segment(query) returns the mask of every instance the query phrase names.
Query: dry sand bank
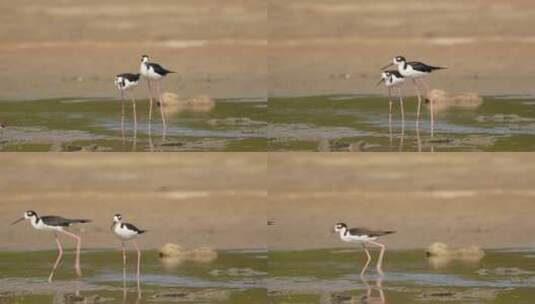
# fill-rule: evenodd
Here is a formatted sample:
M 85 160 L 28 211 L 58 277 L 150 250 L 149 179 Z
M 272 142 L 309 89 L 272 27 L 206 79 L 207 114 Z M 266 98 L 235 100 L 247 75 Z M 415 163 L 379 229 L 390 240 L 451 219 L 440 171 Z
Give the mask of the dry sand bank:
M 529 232 L 535 229 L 532 215 L 535 210 L 533 185 L 535 181 L 535 156 L 528 153 L 456 154 L 379 154 L 233 153 L 127 154 L 42 154 L 8 154 L 0 155 L 2 195 L 0 221 L 8 224 L 29 208 L 48 214 L 91 217 L 95 222 L 84 227 L 84 248 L 117 247 L 117 241 L 110 233 L 111 215 L 120 211 L 127 219 L 150 231 L 141 242 L 145 248 L 157 248 L 167 242 L 174 242 L 187 247 L 210 246 L 217 248 L 252 248 L 299 249 L 343 246 L 335 235 L 329 234 L 332 224 L 338 221 L 375 228 L 396 229 L 398 233 L 384 239 L 389 246 L 395 248 L 422 248 L 437 240 L 455 246 L 476 245 L 487 247 L 534 246 L 535 241 Z M 0 232 L 0 250 L 53 248 L 52 238 L 34 231 L 27 222 L 16 226 L 6 226 Z M 266 226 L 266 220 L 274 221 L 274 225 Z

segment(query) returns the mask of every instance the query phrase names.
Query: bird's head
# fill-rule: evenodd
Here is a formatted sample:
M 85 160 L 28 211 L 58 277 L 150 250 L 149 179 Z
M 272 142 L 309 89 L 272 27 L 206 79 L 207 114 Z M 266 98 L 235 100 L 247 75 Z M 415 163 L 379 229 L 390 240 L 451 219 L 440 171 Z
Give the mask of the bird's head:
M 347 225 L 344 223 L 338 223 L 336 224 L 335 224 L 333 228 L 333 232 L 339 232 L 343 230 L 347 229 Z
M 398 65 L 406 63 L 406 61 L 405 57 L 401 56 L 397 56 L 393 58 L 393 64 Z
M 142 55 L 141 58 L 141 62 L 145 63 L 150 61 L 150 59 L 148 55 Z
M 28 220 L 32 219 L 33 220 L 37 218 L 38 217 L 36 212 L 31 210 L 27 210 L 23 215 L 24 216 L 18 219 L 12 223 L 10 224 L 12 225 L 16 224 L 22 221 L 23 220 Z
M 115 214 L 113 218 L 113 222 L 115 223 L 120 222 L 122 221 L 122 217 L 121 214 Z
M 379 80 L 377 84 L 377 86 L 381 84 L 382 83 L 386 83 L 386 81 L 390 78 L 391 74 L 389 71 L 386 71 L 382 72 Z
M 391 63 L 383 67 L 382 66 L 382 70 L 384 70 L 394 65 L 401 66 L 399 65 L 403 65 L 407 62 L 406 61 L 405 57 L 401 56 L 397 56 L 393 58 Z

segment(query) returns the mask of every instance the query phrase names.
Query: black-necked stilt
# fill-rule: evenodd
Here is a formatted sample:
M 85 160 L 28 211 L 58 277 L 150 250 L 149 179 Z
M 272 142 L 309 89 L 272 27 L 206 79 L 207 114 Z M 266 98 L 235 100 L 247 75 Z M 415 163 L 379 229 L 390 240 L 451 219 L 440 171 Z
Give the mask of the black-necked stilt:
M 392 116 L 392 89 L 396 88 L 398 92 L 400 105 L 401 117 L 401 123 L 402 131 L 400 143 L 400 149 L 402 149 L 404 133 L 404 110 L 402 93 L 401 89 L 401 85 L 405 82 L 405 78 L 397 71 L 393 70 L 389 70 L 381 73 L 381 79 L 378 83 L 378 85 L 383 82 L 387 90 L 388 95 L 389 99 L 389 126 L 390 142 L 392 145 L 392 126 L 391 122 Z
M 64 230 L 74 224 L 91 222 L 87 219 L 69 219 L 57 216 L 45 216 L 39 217 L 36 212 L 30 210 L 25 212 L 23 217 L 13 222 L 12 225 L 16 224 L 23 220 L 30 220 L 32 226 L 37 230 L 50 231 L 54 233 L 59 253 L 48 280 L 50 283 L 54 275 L 55 271 L 61 260 L 63 253 L 62 245 L 58 237 L 58 233 L 63 233 L 73 238 L 77 241 L 76 252 L 75 269 L 78 276 L 82 275 L 80 264 L 80 259 L 81 237 L 73 233 L 66 230 Z
M 136 108 L 135 100 L 133 92 L 133 88 L 135 88 L 139 83 L 140 78 L 140 74 L 125 73 L 115 76 L 115 84 L 121 95 L 122 111 L 122 124 L 124 124 L 124 93 L 129 91 L 132 102 L 133 110 L 134 125 L 137 125 L 137 121 Z
M 396 231 L 386 231 L 370 230 L 363 228 L 348 228 L 345 223 L 337 223 L 334 227 L 334 232 L 339 232 L 340 237 L 343 241 L 352 243 L 361 244 L 363 247 L 367 256 L 367 261 L 361 272 L 363 276 L 371 260 L 371 256 L 367 248 L 367 244 L 371 244 L 377 246 L 381 248 L 381 250 L 376 267 L 379 274 L 383 275 L 382 266 L 383 259 L 386 246 L 383 244 L 376 242 L 377 238 L 385 235 L 394 233 Z
M 402 56 L 396 56 L 389 65 L 382 68 L 385 69 L 393 65 L 397 65 L 399 73 L 404 76 L 403 77 L 411 79 L 417 91 L 418 102 L 417 115 L 417 123 L 418 121 L 420 112 L 421 104 L 421 96 L 420 89 L 418 86 L 417 81 L 421 81 L 422 84 L 426 87 L 426 91 L 429 91 L 429 88 L 423 78 L 431 73 L 436 70 L 445 69 L 445 67 L 433 66 L 428 65 L 424 63 L 418 62 L 409 62 Z M 430 105 L 431 134 L 433 135 L 434 124 L 433 109 L 432 105 Z
M 402 97 L 401 86 L 405 81 L 405 79 L 398 71 L 390 70 L 389 71 L 385 71 L 381 73 L 381 79 L 378 84 L 383 83 L 387 89 L 389 98 L 389 112 L 392 113 L 392 88 L 396 88 L 398 91 L 400 102 L 401 111 L 402 119 L 404 119 L 403 99 Z
M 156 63 L 150 62 L 150 59 L 148 55 L 142 55 L 140 70 L 141 75 L 147 79 L 149 94 L 150 98 L 149 113 L 149 123 L 151 120 L 153 100 L 152 97 L 151 82 L 152 80 L 156 81 L 157 86 L 157 90 L 163 126 L 165 131 L 166 127 L 165 117 L 164 115 L 162 98 L 161 97 L 160 80 L 168 74 L 171 73 L 176 73 L 164 68 L 160 65 Z
M 140 274 L 141 254 L 140 250 L 135 240 L 138 236 L 146 232 L 145 230 L 140 230 L 135 226 L 129 223 L 123 223 L 121 214 L 116 214 L 113 218 L 113 223 L 111 229 L 116 236 L 121 240 L 121 244 L 123 256 L 123 277 L 126 281 L 126 254 L 125 241 L 132 241 L 137 251 L 138 256 L 137 263 L 137 276 L 138 292 L 140 292 Z

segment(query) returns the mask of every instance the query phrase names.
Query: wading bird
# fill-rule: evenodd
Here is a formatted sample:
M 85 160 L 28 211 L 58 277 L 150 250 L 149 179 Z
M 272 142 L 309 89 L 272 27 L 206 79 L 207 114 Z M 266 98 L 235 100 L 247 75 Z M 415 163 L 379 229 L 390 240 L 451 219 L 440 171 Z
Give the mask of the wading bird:
M 389 98 L 389 113 L 393 112 L 392 111 L 392 89 L 396 88 L 398 92 L 400 104 L 402 119 L 404 119 L 403 99 L 400 85 L 401 86 L 405 81 L 405 79 L 398 71 L 390 70 L 388 71 L 384 71 L 381 75 L 381 79 L 378 84 L 383 83 L 387 89 L 387 91 Z
M 367 256 L 367 261 L 361 272 L 361 276 L 363 276 L 371 260 L 371 256 L 368 250 L 367 245 L 369 244 L 377 246 L 381 248 L 376 268 L 378 273 L 383 276 L 382 264 L 386 245 L 376 242 L 378 237 L 393 233 L 396 231 L 376 231 L 370 230 L 363 228 L 348 228 L 345 223 L 337 223 L 334 227 L 333 232 L 338 232 L 342 241 L 348 242 L 362 245 Z
M 141 254 L 140 250 L 135 240 L 138 236 L 146 232 L 145 230 L 140 230 L 135 226 L 129 223 L 123 223 L 121 214 L 115 214 L 113 218 L 113 222 L 111 228 L 112 232 L 121 240 L 121 245 L 123 256 L 123 278 L 126 282 L 126 251 L 125 242 L 131 240 L 133 244 L 137 251 L 138 256 L 137 261 L 137 272 L 136 276 L 137 278 L 138 292 L 140 297 L 140 274 Z
M 133 112 L 134 125 L 137 125 L 136 105 L 134 96 L 133 92 L 133 88 L 137 86 L 139 83 L 140 78 L 140 74 L 123 73 L 116 76 L 115 79 L 115 84 L 118 90 L 120 91 L 122 108 L 121 124 L 124 126 L 124 116 L 125 112 L 124 105 L 124 93 L 129 91 L 132 102 Z
M 445 69 L 445 67 L 431 66 L 424 63 L 418 62 L 407 62 L 404 56 L 395 56 L 392 61 L 393 62 L 382 68 L 383 70 L 393 65 L 396 65 L 400 74 L 404 77 L 412 80 L 417 92 L 418 103 L 417 114 L 417 122 L 418 122 L 420 113 L 421 103 L 421 93 L 418 84 L 420 82 L 426 87 L 426 91 L 430 90 L 423 78 L 436 70 Z M 433 106 L 431 102 L 430 107 L 431 135 L 433 135 L 434 125 L 434 121 Z
M 61 260 L 63 253 L 62 246 L 57 233 L 61 233 L 69 236 L 75 239 L 77 243 L 76 250 L 75 269 L 78 276 L 82 275 L 80 264 L 80 259 L 81 237 L 73 233 L 66 230 L 64 230 L 74 224 L 91 222 L 87 219 L 69 219 L 58 216 L 45 216 L 39 217 L 36 212 L 30 210 L 25 212 L 23 217 L 13 222 L 12 225 L 16 224 L 23 220 L 30 220 L 32 227 L 37 230 L 48 231 L 54 232 L 59 254 L 47 281 L 52 282 L 55 271 Z
M 166 124 L 162 100 L 160 80 L 168 74 L 176 72 L 168 70 L 164 68 L 160 65 L 156 63 L 151 62 L 148 55 L 142 55 L 140 67 L 140 72 L 143 77 L 147 79 L 149 95 L 149 124 L 152 117 L 153 96 L 151 86 L 151 80 L 156 82 L 158 98 L 160 106 L 161 117 L 164 130 L 166 129 Z

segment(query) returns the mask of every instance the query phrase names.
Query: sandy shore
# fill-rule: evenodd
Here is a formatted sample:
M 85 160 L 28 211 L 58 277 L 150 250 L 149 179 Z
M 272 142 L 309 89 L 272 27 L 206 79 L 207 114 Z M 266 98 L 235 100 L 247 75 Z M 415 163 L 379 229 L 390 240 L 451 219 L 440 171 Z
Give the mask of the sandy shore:
M 385 239 L 388 246 L 395 248 L 422 248 L 435 241 L 445 242 L 453 246 L 476 245 L 488 247 L 534 246 L 535 242 L 528 232 L 535 229 L 532 215 L 535 210 L 533 184 L 535 180 L 535 163 L 533 154 L 504 153 L 472 154 L 394 154 L 218 153 L 182 153 L 153 155 L 137 154 L 60 154 L 0 154 L 0 184 L 5 185 L 1 191 L 0 222 L 7 223 L 14 221 L 26 208 L 49 214 L 91 218 L 95 221 L 82 231 L 86 248 L 116 247 L 117 242 L 109 231 L 111 215 L 119 211 L 129 220 L 150 231 L 141 242 L 144 248 L 157 248 L 167 242 L 175 242 L 187 247 L 210 246 L 223 249 L 244 248 L 303 249 L 344 246 L 329 231 L 333 222 L 343 221 L 353 225 L 398 230 L 397 234 Z M 54 248 L 51 236 L 33 231 L 27 222 L 0 230 L 0 250 Z M 274 225 L 266 226 L 266 220 L 274 221 Z

